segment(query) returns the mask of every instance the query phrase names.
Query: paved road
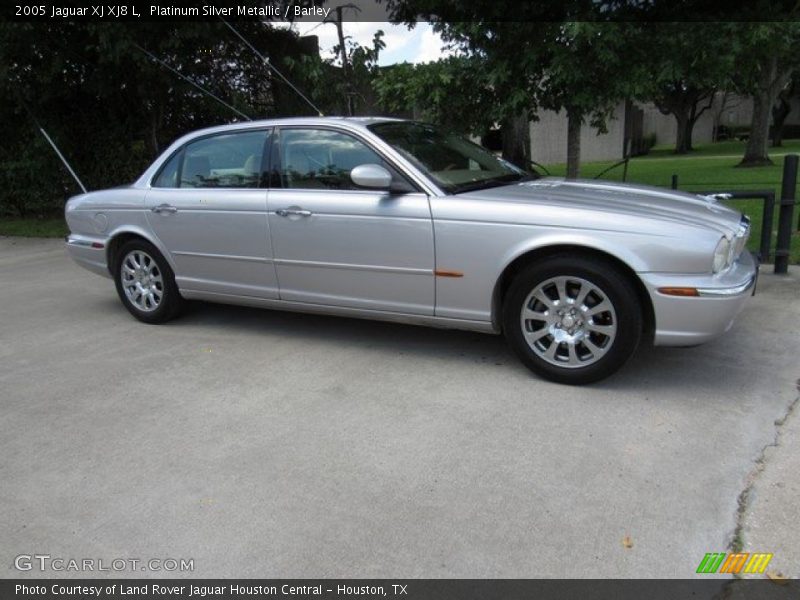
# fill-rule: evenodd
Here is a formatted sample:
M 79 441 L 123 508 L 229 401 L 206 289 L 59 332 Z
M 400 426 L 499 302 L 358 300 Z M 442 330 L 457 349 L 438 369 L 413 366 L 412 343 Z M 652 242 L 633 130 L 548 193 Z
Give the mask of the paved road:
M 16 555 L 42 553 L 61 558 L 193 558 L 194 577 L 690 577 L 705 552 L 725 551 L 739 523 L 746 537 L 753 527 L 739 516 L 739 495 L 769 470 L 770 458 L 759 461 L 797 395 L 796 381 L 800 375 L 800 282 L 797 273 L 781 279 L 767 274 L 734 329 L 717 342 L 693 349 L 645 349 L 617 376 L 593 387 L 571 388 L 539 381 L 515 361 L 501 338 L 468 333 L 200 304 L 182 319 L 161 327 L 134 322 L 118 302 L 111 282 L 84 271 L 67 260 L 58 241 L 0 239 L 0 540 L 0 577 L 25 576 L 12 568 Z M 775 530 L 797 531 L 798 505 L 790 504 L 762 518 Z M 768 485 L 746 501 L 753 516 L 774 486 Z M 797 539 L 776 552 L 775 562 L 798 558 Z M 767 552 L 774 540 L 768 534 L 757 542 Z

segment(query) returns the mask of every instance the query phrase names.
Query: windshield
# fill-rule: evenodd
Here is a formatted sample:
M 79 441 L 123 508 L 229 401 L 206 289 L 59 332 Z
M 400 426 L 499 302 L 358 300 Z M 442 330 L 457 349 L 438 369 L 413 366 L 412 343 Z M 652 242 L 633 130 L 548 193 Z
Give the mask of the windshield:
M 530 174 L 502 159 L 497 157 L 488 150 L 461 137 L 427 124 L 416 122 L 401 121 L 377 123 L 368 127 L 371 131 L 388 143 L 432 179 L 443 189 L 451 193 L 455 193 L 486 188 L 532 178 Z

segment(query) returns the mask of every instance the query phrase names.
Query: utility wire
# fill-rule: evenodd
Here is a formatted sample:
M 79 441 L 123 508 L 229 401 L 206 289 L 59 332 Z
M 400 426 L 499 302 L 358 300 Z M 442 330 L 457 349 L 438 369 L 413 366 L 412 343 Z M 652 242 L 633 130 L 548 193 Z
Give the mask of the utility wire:
M 84 193 L 88 193 L 87 189 L 79 178 L 57 146 L 38 121 L 25 102 L 20 97 L 20 102 L 31 118 L 34 122 L 36 126 L 58 156 L 68 171 L 70 173 Z
M 253 46 L 242 34 L 223 18 L 220 16 L 220 20 L 238 37 L 272 70 L 276 74 L 300 96 L 320 117 L 324 116 L 321 110 L 317 107 L 270 62 L 269 58 L 266 57 Z
M 217 96 L 207 90 L 172 67 L 168 64 L 134 42 L 133 46 L 161 65 L 169 70 L 185 81 L 217 101 L 218 102 L 236 113 L 245 119 L 251 122 L 251 118 Z

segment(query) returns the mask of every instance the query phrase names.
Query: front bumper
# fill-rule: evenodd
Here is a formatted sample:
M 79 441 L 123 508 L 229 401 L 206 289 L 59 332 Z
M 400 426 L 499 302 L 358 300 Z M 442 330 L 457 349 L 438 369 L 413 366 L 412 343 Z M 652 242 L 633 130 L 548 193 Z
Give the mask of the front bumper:
M 731 269 L 722 275 L 690 275 L 655 273 L 645 273 L 640 275 L 652 300 L 655 317 L 655 345 L 674 346 L 687 346 L 700 344 L 712 340 L 730 329 L 748 297 L 753 294 L 758 274 L 758 265 L 750 252 L 744 252 Z M 695 298 L 662 294 L 658 288 L 695 288 L 699 294 Z
M 107 277 L 111 277 L 107 264 L 106 242 L 105 238 L 99 238 L 75 234 L 69 234 L 65 239 L 67 253 L 76 263 L 94 273 Z

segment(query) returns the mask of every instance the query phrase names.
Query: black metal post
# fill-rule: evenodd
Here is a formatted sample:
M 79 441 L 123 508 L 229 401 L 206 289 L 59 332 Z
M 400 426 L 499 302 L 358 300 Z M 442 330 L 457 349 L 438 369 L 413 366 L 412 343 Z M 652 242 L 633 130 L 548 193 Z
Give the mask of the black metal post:
M 678 176 L 677 174 L 673 174 L 671 178 L 671 189 L 676 190 L 678 189 Z
M 788 270 L 792 229 L 793 212 L 796 195 L 796 189 L 798 169 L 798 154 L 788 154 L 784 160 L 783 179 L 782 183 L 778 226 L 777 245 L 776 243 L 774 274 L 786 274 Z
M 775 200 L 775 193 L 765 193 L 763 197 L 764 201 L 762 216 L 762 229 L 760 243 L 760 254 L 759 258 L 761 262 L 768 262 L 770 257 L 770 250 L 772 238 L 772 232 L 774 216 Z

